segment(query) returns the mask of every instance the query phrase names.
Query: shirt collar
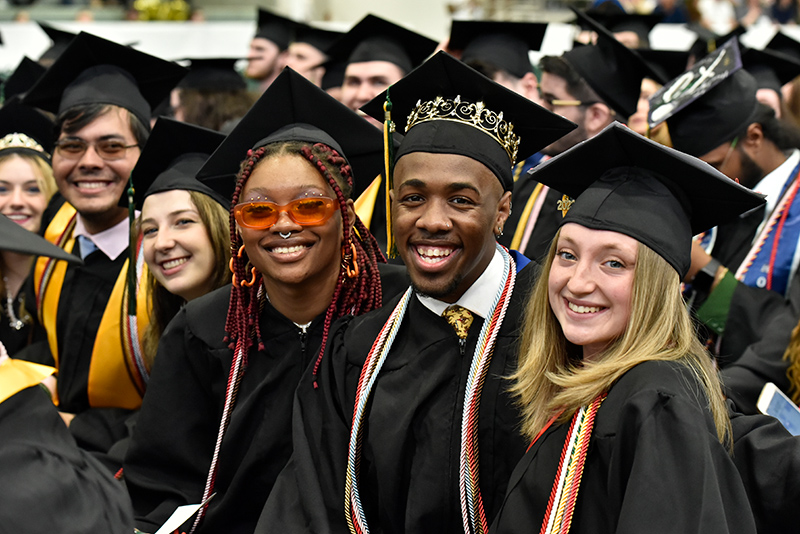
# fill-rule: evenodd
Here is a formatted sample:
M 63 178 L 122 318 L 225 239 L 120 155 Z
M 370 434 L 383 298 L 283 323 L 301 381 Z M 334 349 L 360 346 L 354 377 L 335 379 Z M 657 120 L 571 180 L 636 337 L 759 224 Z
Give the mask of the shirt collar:
M 477 280 L 473 283 L 455 304 L 462 306 L 482 318 L 486 318 L 490 312 L 501 283 L 504 263 L 502 256 L 496 248 L 492 259 L 487 267 Z M 422 304 L 437 315 L 441 315 L 450 304 L 416 292 L 417 297 Z
M 786 182 L 792 178 L 791 173 L 800 161 L 800 150 L 794 149 L 786 161 L 764 177 L 753 189 L 756 192 L 766 195 L 766 204 L 765 217 L 769 217 L 769 215 L 775 207 Z
M 85 227 L 80 214 L 77 214 L 74 232 L 75 237 L 82 235 L 91 240 L 100 251 L 113 261 L 128 248 L 130 239 L 130 225 L 127 217 L 112 227 L 95 234 L 89 234 Z

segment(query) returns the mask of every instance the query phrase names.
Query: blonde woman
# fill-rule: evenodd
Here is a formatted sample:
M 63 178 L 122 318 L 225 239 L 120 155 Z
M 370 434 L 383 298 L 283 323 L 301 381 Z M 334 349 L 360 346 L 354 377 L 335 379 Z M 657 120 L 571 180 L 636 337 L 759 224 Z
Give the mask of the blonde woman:
M 537 180 L 577 196 L 576 201 L 565 197 L 559 206 L 565 216 L 529 302 L 521 344 L 520 364 L 512 385 L 523 411 L 523 431 L 533 442 L 511 477 L 503 507 L 490 531 L 494 534 L 516 533 L 541 528 L 541 532 L 719 532 L 756 532 L 745 489 L 732 458 L 731 428 L 720 384 L 709 355 L 698 342 L 680 294 L 680 280 L 690 265 L 690 236 L 760 204 L 761 199 L 699 161 L 656 144 L 614 122 L 599 135 L 556 158 L 537 173 Z M 717 202 L 711 208 L 706 200 L 712 194 Z

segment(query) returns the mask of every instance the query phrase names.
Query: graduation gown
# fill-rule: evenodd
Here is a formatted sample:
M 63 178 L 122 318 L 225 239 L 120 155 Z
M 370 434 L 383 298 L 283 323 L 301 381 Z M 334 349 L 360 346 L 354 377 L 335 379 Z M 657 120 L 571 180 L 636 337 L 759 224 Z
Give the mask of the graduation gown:
M 77 448 L 75 442 L 55 409 L 49 396 L 38 386 L 32 386 L 17 393 L 0 404 L 0 485 L 4 488 L 2 505 L 0 509 L 0 533 L 55 532 L 66 534 L 93 532 L 114 533 L 130 533 L 133 522 L 130 504 L 123 484 L 117 480 L 98 462 L 87 453 Z
M 231 287 L 226 286 L 187 304 L 170 323 L 162 336 L 148 388 L 124 463 L 125 478 L 135 511 L 137 528 L 153 533 L 180 505 L 200 503 L 213 453 L 224 406 L 226 386 L 234 353 L 223 340 Z M 316 359 L 322 338 L 324 314 L 314 319 L 305 333 L 266 302 L 259 316 L 264 350 L 251 349 L 230 421 L 220 452 L 215 489 L 216 493 L 197 532 L 251 533 L 275 480 L 292 452 L 291 418 L 293 397 L 299 381 L 301 389 L 314 389 L 311 377 L 300 383 L 303 370 Z M 381 265 L 384 296 L 393 296 L 407 283 L 404 268 Z
M 391 350 L 378 377 L 366 410 L 359 487 L 371 533 L 429 533 L 463 531 L 459 497 L 459 461 L 462 411 L 467 375 L 483 320 L 475 316 L 462 354 L 457 336 L 450 325 L 412 296 Z M 297 388 L 293 430 L 295 451 L 271 494 L 255 532 L 316 533 L 348 533 L 344 509 L 345 470 L 356 388 L 368 351 L 400 298 L 382 308 L 344 324 L 336 331 L 318 376 L 320 389 Z M 511 471 L 527 445 L 518 433 L 519 418 L 505 378 L 516 368 L 518 324 L 538 267 L 533 263 L 520 272 L 496 345 L 481 397 L 479 417 L 480 487 L 487 516 L 491 520 L 499 506 Z
M 691 533 L 750 533 L 756 531 L 746 492 L 733 459 L 719 442 L 706 400 L 697 381 L 689 370 L 675 362 L 645 362 L 630 370 L 612 387 L 597 413 L 572 521 L 570 533 Z M 514 470 L 502 508 L 490 530 L 494 534 L 537 532 L 541 527 L 569 426 L 569 422 L 548 428 L 533 445 Z

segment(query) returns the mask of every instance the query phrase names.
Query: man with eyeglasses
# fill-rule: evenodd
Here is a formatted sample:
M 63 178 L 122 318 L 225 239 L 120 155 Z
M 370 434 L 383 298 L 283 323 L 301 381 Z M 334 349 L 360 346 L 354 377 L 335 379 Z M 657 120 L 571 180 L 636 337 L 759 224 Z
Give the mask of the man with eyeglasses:
M 26 95 L 25 103 L 55 113 L 58 135 L 51 163 L 59 192 L 48 207 L 42 224 L 46 238 L 83 259 L 83 265 L 65 267 L 40 257 L 35 264 L 30 299 L 37 304 L 39 318 L 47 333 L 48 345 L 31 351 L 30 357 L 54 363 L 57 368 L 58 407 L 80 446 L 103 453 L 126 432 L 124 421 L 130 411 L 140 406 L 146 377 L 138 373 L 138 336 L 148 322 L 144 297 L 138 310 L 127 310 L 132 301 L 125 295 L 129 258 L 129 237 L 128 208 L 120 205 L 131 172 L 148 137 L 151 106 L 158 104 L 186 72 L 182 67 L 82 32 Z
M 684 106 L 665 118 L 674 148 L 699 158 L 745 186 L 766 195 L 766 206 L 743 215 L 736 220 L 696 237 L 692 245 L 692 265 L 684 280 L 688 285 L 686 294 L 704 328 L 702 332 L 716 356 L 729 395 L 744 413 L 757 413 L 756 402 L 764 384 L 771 381 L 788 394 L 790 386 L 786 373 L 789 363 L 783 356 L 798 318 L 796 308 L 800 289 L 797 266 L 800 249 L 800 202 L 795 193 L 800 184 L 800 131 L 776 118 L 772 109 L 757 101 L 757 81 L 743 69 L 720 75 L 714 72 L 724 70 L 718 62 L 717 67 L 705 65 L 703 71 L 692 70 L 696 77 L 711 74 L 716 82 L 702 94 L 689 96 Z M 664 88 L 680 87 L 677 79 L 668 83 Z M 726 47 L 718 53 L 737 54 Z M 737 60 L 732 57 L 728 64 L 735 65 Z M 654 112 L 660 111 L 657 103 Z
M 538 88 L 541 106 L 577 124 L 577 128 L 540 151 L 547 156 L 556 156 L 577 144 L 596 135 L 615 120 L 625 121 L 636 112 L 642 78 L 656 76 L 640 56 L 617 41 L 609 31 L 583 13 L 573 10 L 581 21 L 594 29 L 598 33 L 597 45 L 577 46 L 560 57 L 546 56 L 541 59 L 541 80 Z M 545 256 L 562 216 L 556 205 L 562 198 L 562 194 L 531 179 L 526 173 L 515 181 L 512 199 L 513 209 L 506 226 L 508 230 L 499 240 L 502 244 L 519 251 L 535 261 Z

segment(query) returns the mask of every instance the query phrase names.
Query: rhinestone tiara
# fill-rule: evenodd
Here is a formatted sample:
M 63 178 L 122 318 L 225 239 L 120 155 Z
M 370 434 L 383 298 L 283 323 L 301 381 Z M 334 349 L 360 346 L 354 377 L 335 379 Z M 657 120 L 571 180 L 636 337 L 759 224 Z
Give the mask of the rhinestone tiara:
M 0 140 L 0 151 L 12 148 L 26 148 L 41 152 L 46 155 L 46 152 L 42 146 L 36 141 L 23 133 L 9 133 Z

